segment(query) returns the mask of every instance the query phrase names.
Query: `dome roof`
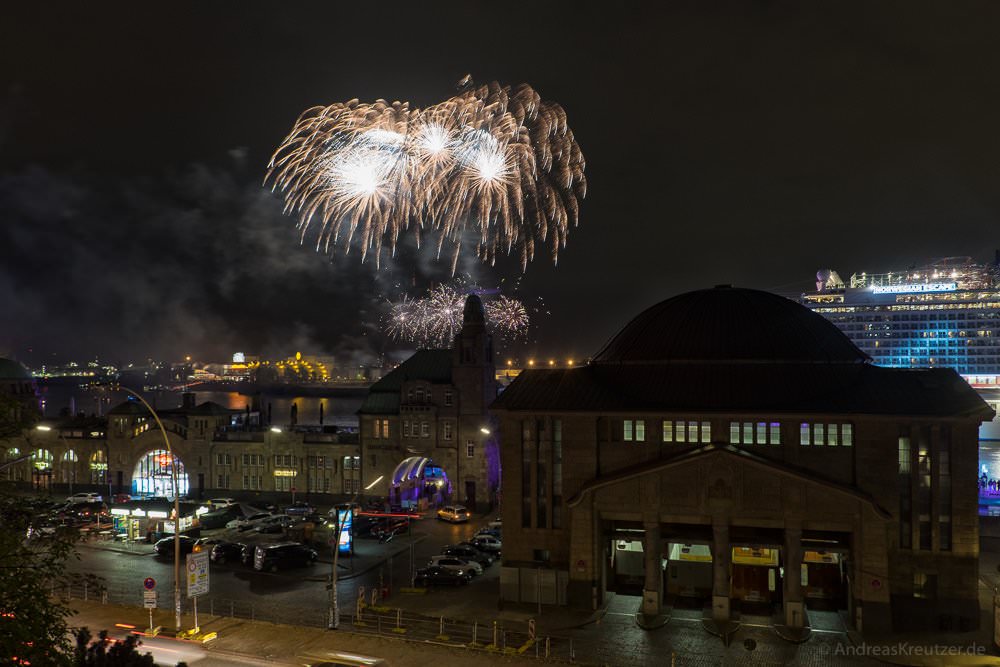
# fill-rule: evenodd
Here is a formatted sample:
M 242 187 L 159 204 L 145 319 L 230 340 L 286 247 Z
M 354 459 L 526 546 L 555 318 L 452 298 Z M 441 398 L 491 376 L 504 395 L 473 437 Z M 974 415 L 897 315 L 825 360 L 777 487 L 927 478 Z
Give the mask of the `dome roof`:
M 19 379 L 30 380 L 32 377 L 25 367 L 18 362 L 4 358 L 0 358 L 0 379 Z
M 658 303 L 637 316 L 606 344 L 593 360 L 593 364 L 721 363 L 862 363 L 870 360 L 834 324 L 803 306 L 781 296 L 758 290 L 718 286 L 679 295 Z

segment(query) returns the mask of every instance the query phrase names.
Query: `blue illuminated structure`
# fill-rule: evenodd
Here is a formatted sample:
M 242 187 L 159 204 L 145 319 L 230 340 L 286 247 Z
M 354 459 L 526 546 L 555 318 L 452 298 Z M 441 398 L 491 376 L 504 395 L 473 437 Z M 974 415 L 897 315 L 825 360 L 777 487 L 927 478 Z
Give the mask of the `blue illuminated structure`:
M 846 285 L 834 271 L 822 271 L 817 274 L 817 290 L 801 295 L 801 303 L 833 322 L 877 365 L 896 367 L 952 367 L 977 387 L 1000 385 L 1000 271 L 997 264 L 978 264 L 967 258 L 947 258 L 922 268 L 882 274 L 855 273 Z
M 353 512 L 350 508 L 345 510 L 338 510 L 338 524 L 340 528 L 340 532 L 338 542 L 338 546 L 340 554 L 350 554 L 353 550 L 353 536 L 352 532 L 353 516 Z

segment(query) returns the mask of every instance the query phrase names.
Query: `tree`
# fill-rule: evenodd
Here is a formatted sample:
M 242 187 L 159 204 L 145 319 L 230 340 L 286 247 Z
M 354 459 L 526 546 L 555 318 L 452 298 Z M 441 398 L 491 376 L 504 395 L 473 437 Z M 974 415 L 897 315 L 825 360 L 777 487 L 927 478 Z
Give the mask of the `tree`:
M 0 390 L 0 440 L 15 438 L 22 435 L 26 429 L 30 429 L 41 416 L 34 402 L 21 399 Z
M 74 552 L 74 544 L 79 534 L 75 528 L 48 524 L 36 505 L 31 500 L 0 492 L 0 656 L 16 656 L 14 664 L 50 665 L 57 667 L 68 664 L 71 651 L 67 620 L 71 612 L 65 604 L 51 597 L 53 585 L 66 584 L 65 562 Z

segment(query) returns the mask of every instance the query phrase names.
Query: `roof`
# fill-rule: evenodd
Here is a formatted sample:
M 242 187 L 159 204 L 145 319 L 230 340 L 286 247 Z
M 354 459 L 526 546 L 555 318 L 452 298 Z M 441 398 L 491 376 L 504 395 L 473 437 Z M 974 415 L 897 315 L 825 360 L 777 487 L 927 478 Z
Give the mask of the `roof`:
M 953 369 L 895 369 L 863 364 L 703 364 L 602 366 L 592 365 L 569 369 L 529 369 L 522 372 L 490 407 L 498 410 L 587 412 L 646 411 L 673 412 L 824 413 L 929 416 L 976 416 L 989 420 L 993 411 Z
M 242 412 L 242 410 L 227 408 L 213 401 L 206 401 L 193 408 L 186 409 L 179 409 L 178 412 L 182 412 L 189 415 L 208 416 L 226 416 Z
M 395 414 L 399 412 L 400 396 L 404 381 L 423 380 L 433 384 L 450 384 L 452 380 L 452 351 L 448 349 L 427 349 L 419 350 L 392 371 L 370 387 L 368 396 L 359 410 L 359 414 Z
M 833 323 L 802 305 L 778 295 L 757 290 L 718 286 L 672 297 L 649 308 L 630 321 L 594 358 L 593 364 L 701 363 L 760 363 L 764 362 L 863 363 L 869 360 Z
M 157 413 L 162 417 L 170 416 L 172 417 L 188 415 L 203 416 L 221 416 L 230 415 L 243 412 L 240 410 L 227 408 L 215 402 L 207 401 L 193 408 L 183 408 L 185 407 L 157 409 Z M 108 411 L 108 415 L 129 415 L 146 416 L 150 413 L 140 401 L 127 400 Z
M 18 362 L 7 358 L 0 358 L 0 380 L 18 379 L 19 380 L 31 380 L 32 376 L 24 366 Z

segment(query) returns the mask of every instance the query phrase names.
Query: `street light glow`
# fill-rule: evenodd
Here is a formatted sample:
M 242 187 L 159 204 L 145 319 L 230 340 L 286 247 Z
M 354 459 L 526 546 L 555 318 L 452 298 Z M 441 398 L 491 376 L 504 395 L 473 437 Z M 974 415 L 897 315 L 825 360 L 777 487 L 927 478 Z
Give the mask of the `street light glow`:
M 490 429 L 489 429 L 485 427 L 481 427 L 480 429 L 481 433 L 482 433 L 486 435 L 490 435 L 491 433 Z
M 36 430 L 40 431 L 47 432 L 52 430 L 50 426 L 44 425 L 38 424 L 40 425 L 36 425 Z
M 280 427 L 272 426 L 270 429 L 271 432 L 277 433 L 281 433 L 282 431 L 282 429 Z

